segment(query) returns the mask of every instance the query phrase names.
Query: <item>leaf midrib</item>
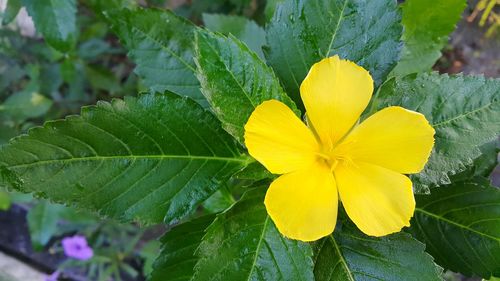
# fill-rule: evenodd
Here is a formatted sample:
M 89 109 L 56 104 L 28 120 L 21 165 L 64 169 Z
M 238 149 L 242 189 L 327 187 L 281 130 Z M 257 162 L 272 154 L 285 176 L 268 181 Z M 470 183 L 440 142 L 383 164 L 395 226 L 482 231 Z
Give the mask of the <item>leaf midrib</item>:
M 339 247 L 336 242 L 335 239 L 331 233 L 329 236 L 330 240 L 336 251 L 340 259 L 341 264 L 342 264 L 346 271 L 345 271 L 348 276 L 349 280 L 350 281 L 355 281 L 354 277 L 348 266 L 348 265 L 342 254 Z
M 339 18 L 335 27 L 335 29 L 332 35 L 332 37 L 328 47 L 326 50 L 326 52 L 323 56 L 323 58 L 327 58 L 329 55 L 334 42 L 338 32 L 341 23 L 344 18 L 344 15 L 345 9 L 347 5 L 348 0 L 344 0 L 344 2 L 340 11 Z
M 491 102 L 483 106 L 467 112 L 453 117 L 446 120 L 441 121 L 432 125 L 434 128 L 446 125 L 447 124 L 466 117 L 477 113 L 481 111 L 489 109 L 489 108 L 496 103 L 493 102 Z
M 196 73 L 196 71 L 192 65 L 187 62 L 181 57 L 173 51 L 167 46 L 162 42 L 157 39 L 148 33 L 142 30 L 138 27 L 136 26 L 132 26 L 131 28 L 142 34 L 144 37 L 148 38 L 157 44 L 164 50 L 172 56 L 174 57 L 189 70 L 194 73 Z
M 451 224 L 462 229 L 466 230 L 485 238 L 493 240 L 497 242 L 500 242 L 500 238 L 495 237 L 485 233 L 478 231 L 467 226 L 438 215 L 417 207 L 416 209 L 415 207 L 415 211 L 418 211 L 425 215 L 429 216 L 439 221 L 442 221 L 446 223 Z
M 129 159 L 137 160 L 138 159 L 150 159 L 157 160 L 174 159 L 197 160 L 206 160 L 232 162 L 237 162 L 241 163 L 248 164 L 251 158 L 240 156 L 242 157 L 229 157 L 207 156 L 181 155 L 121 155 L 119 156 L 96 156 L 84 157 L 72 158 L 60 159 L 42 160 L 30 163 L 25 164 L 11 165 L 6 165 L 8 169 L 15 168 L 23 168 L 42 165 L 46 165 L 60 163 L 68 163 L 82 161 L 107 161 Z
M 207 43 L 210 49 L 217 58 L 219 62 L 223 64 L 226 72 L 229 73 L 232 79 L 237 85 L 243 93 L 246 98 L 250 103 L 253 109 L 255 109 L 257 105 L 255 104 L 254 103 L 249 94 L 240 82 L 235 76 L 233 72 L 231 71 L 229 66 L 226 63 L 218 52 L 214 48 L 211 44 Z M 230 40 L 229 37 L 228 40 Z
M 256 263 L 259 255 L 259 253 L 261 246 L 268 224 L 269 220 L 269 216 L 267 214 L 264 222 L 262 231 L 256 248 L 255 255 L 252 265 L 247 278 L 247 281 L 250 281 L 255 267 L 256 267 Z

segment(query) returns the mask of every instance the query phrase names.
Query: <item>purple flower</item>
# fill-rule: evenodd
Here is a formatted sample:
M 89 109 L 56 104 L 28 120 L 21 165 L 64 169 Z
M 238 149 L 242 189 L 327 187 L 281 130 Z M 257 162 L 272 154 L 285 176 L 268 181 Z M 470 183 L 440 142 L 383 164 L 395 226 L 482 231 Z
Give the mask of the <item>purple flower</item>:
M 76 235 L 72 237 L 67 237 L 62 240 L 62 245 L 66 256 L 80 260 L 88 260 L 93 256 L 93 252 L 92 248 L 88 246 L 86 238 L 83 236 Z
M 45 281 L 57 281 L 60 274 L 60 272 L 58 271 L 53 272 L 51 275 L 45 277 Z

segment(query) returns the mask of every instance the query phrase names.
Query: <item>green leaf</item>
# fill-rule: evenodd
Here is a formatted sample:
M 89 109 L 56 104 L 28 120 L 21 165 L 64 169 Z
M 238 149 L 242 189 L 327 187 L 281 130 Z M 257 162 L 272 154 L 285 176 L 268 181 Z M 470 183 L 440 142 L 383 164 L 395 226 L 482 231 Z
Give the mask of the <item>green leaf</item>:
M 239 180 L 260 181 L 258 180 L 273 179 L 277 177 L 277 176 L 268 171 L 263 165 L 258 162 L 254 162 L 252 163 L 251 163 L 245 168 L 239 172 L 232 177 Z
M 113 72 L 105 68 L 97 66 L 87 65 L 85 69 L 86 75 L 93 89 L 97 89 L 104 90 L 108 92 L 112 95 L 120 90 L 120 83 L 118 79 Z
M 86 91 L 85 62 L 79 59 L 66 58 L 60 66 L 61 77 L 68 85 L 68 92 L 65 98 L 68 101 L 82 101 L 86 100 Z
M 209 226 L 197 252 L 199 259 L 195 267 L 195 274 L 192 281 L 208 280 L 313 280 L 311 249 L 307 243 L 287 239 L 280 234 L 267 214 L 263 202 L 266 189 L 262 187 L 251 190 L 244 194 L 240 201 L 227 211 L 218 216 L 214 222 Z
M 171 280 L 182 281 L 189 281 L 194 273 L 194 267 L 198 259 L 195 255 L 195 251 L 199 245 L 204 234 L 205 229 L 213 222 L 215 216 L 209 215 L 187 222 L 176 227 L 165 234 L 161 239 L 162 246 L 161 251 L 153 266 L 153 271 L 150 277 L 149 281 L 167 281 Z
M 366 0 L 320 0 L 314 1 L 288 0 L 278 6 L 273 18 L 267 29 L 267 39 L 268 45 L 264 50 L 270 64 L 274 69 L 284 85 L 287 92 L 298 105 L 302 105 L 299 93 L 299 86 L 313 64 L 324 58 L 338 54 L 341 58 L 353 61 L 369 70 L 377 85 L 381 83 L 396 64 L 399 57 L 402 28 L 400 23 L 401 15 L 395 0 L 370 1 Z
M 76 14 L 77 10 L 76 5 L 76 0 L 22 0 L 22 2 L 26 8 L 29 15 L 33 18 L 36 28 L 43 36 L 47 43 L 56 49 L 62 52 L 68 52 L 74 47 L 77 37 Z
M 194 46 L 196 27 L 190 22 L 183 18 L 177 16 L 168 10 L 146 9 L 138 9 L 134 11 L 124 10 L 117 12 L 109 12 L 107 18 L 113 25 L 113 29 L 119 37 L 122 43 L 128 50 L 128 55 L 137 65 L 135 71 L 143 80 L 144 84 L 153 91 L 162 92 L 166 90 L 171 91 L 177 94 L 190 97 L 205 107 L 209 105 L 199 90 L 200 86 L 195 74 L 196 67 L 193 60 Z
M 363 234 L 351 223 L 338 224 L 333 234 L 326 237 L 315 243 L 314 248 L 315 258 L 314 273 L 316 281 L 328 281 L 347 280 L 351 281 L 366 280 L 423 281 L 442 280 L 441 276 L 442 270 L 434 264 L 432 257 L 424 251 L 425 246 L 405 233 L 398 233 L 382 237 L 374 237 Z
M 493 275 L 500 276 L 500 190 L 479 182 L 461 182 L 437 189 L 432 190 L 431 195 L 416 195 L 417 207 L 409 229 L 412 234 L 427 245 L 428 251 L 435 257 L 437 262 L 444 267 L 468 275 L 477 275 L 487 279 Z
M 244 126 L 256 106 L 267 100 L 274 99 L 282 101 L 298 113 L 294 104 L 283 91 L 272 70 L 241 42 L 233 36 L 226 37 L 219 34 L 208 32 L 199 32 L 196 41 L 196 62 L 198 66 L 198 76 L 203 93 L 209 102 L 218 118 L 222 121 L 224 129 L 243 144 Z
M 239 149 L 233 138 L 223 131 L 215 117 L 192 101 L 169 93 L 142 95 L 138 98 L 127 97 L 123 100 L 115 100 L 111 103 L 99 102 L 96 106 L 84 107 L 80 116 L 71 116 L 63 120 L 48 122 L 42 127 L 34 128 L 26 135 L 15 139 L 0 149 L 0 183 L 23 192 L 33 192 L 40 197 L 47 197 L 56 202 L 73 203 L 81 208 L 99 211 L 101 215 L 113 217 L 124 221 L 137 220 L 145 224 L 162 222 L 162 218 L 168 223 L 178 220 L 191 212 L 218 189 L 221 184 L 246 165 L 248 157 L 240 154 Z
M 153 265 L 157 257 L 158 253 L 158 248 L 159 250 L 161 245 L 160 241 L 156 240 L 150 240 L 143 246 L 142 247 L 139 253 L 138 253 L 143 260 L 143 262 L 142 271 L 145 276 L 150 276 L 153 271 Z
M 497 165 L 498 161 L 498 155 L 500 151 L 500 139 L 496 139 L 496 140 L 485 144 L 479 147 L 481 154 L 479 157 L 474 160 L 473 165 L 466 170 L 457 174 L 452 176 L 451 179 L 452 182 L 462 181 L 474 178 L 479 177 L 489 178 L 491 174 L 494 170 Z
M 0 190 L 0 211 L 5 211 L 9 209 L 11 205 L 11 201 L 10 197 L 8 193 Z
M 57 224 L 60 218 L 61 212 L 65 209 L 60 205 L 54 204 L 44 201 L 40 201 L 34 208 L 30 209 L 27 215 L 27 220 L 30 233 L 31 240 L 35 249 L 40 250 L 48 243 L 50 239 L 57 231 Z
M 285 0 L 267 0 L 266 3 L 265 10 L 264 8 L 264 13 L 266 20 L 270 20 L 273 16 L 275 12 L 277 5 L 283 2 Z
M 428 192 L 430 187 L 450 183 L 450 176 L 465 170 L 473 161 L 481 155 L 480 146 L 494 140 L 500 132 L 500 79 L 485 79 L 484 77 L 440 75 L 436 73 L 412 75 L 406 77 L 393 79 L 382 86 L 374 103 L 374 108 L 380 109 L 392 105 L 398 105 L 408 109 L 423 113 L 436 131 L 433 152 L 424 170 L 420 173 L 412 177 L 417 192 Z
M 0 146 L 7 143 L 9 140 L 19 134 L 19 133 L 18 129 L 14 127 L 16 125 L 14 124 L 5 124 L 0 121 Z
M 93 10 L 95 14 L 104 16 L 107 12 L 126 8 L 129 9 L 134 9 L 139 5 L 137 1 L 135 0 L 108 0 L 104 1 L 100 0 L 82 0 L 82 1 L 86 7 L 87 6 Z
M 32 91 L 28 88 L 27 88 L 21 92 L 16 93 L 9 97 L 4 103 L 0 105 L 0 114 L 2 113 L 7 114 L 15 119 L 22 120 L 27 118 L 31 118 L 38 117 L 43 115 L 49 110 L 52 105 L 52 101 L 39 93 L 35 91 Z
M 52 101 L 39 93 L 40 87 L 40 67 L 37 65 L 28 65 L 27 70 L 30 80 L 23 90 L 12 95 L 7 98 L 4 103 L 0 105 L 0 115 L 5 115 L 17 121 L 22 121 L 28 118 L 35 118 L 44 115 L 49 110 L 52 105 Z
M 220 32 L 226 35 L 231 34 L 243 42 L 254 52 L 259 55 L 260 59 L 265 57 L 262 51 L 262 47 L 265 43 L 266 39 L 266 32 L 252 20 L 240 16 L 217 14 L 203 14 L 203 21 L 206 27 L 212 31 Z
M 3 13 L 2 18 L 2 25 L 6 25 L 13 21 L 16 17 L 19 12 L 19 11 L 22 6 L 21 0 L 8 0 L 7 5 Z
M 435 63 L 441 56 L 441 50 L 448 42 L 448 36 L 455 28 L 456 23 L 461 19 L 461 15 L 467 4 L 465 0 L 407 0 L 402 5 L 402 22 L 404 26 L 403 39 L 405 45 L 403 48 L 401 59 L 391 74 L 399 76 L 430 70 Z
M 202 203 L 203 207 L 207 212 L 212 213 L 218 213 L 223 211 L 230 207 L 231 205 L 235 203 L 235 200 L 227 188 L 221 188 L 204 202 Z

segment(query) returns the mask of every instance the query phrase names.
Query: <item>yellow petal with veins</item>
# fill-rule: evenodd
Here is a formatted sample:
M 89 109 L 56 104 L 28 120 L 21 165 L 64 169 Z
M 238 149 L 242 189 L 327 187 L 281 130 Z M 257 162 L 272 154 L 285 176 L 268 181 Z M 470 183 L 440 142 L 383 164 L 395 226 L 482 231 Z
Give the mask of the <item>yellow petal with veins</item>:
M 283 235 L 292 239 L 304 241 L 312 241 L 317 240 L 332 233 L 336 223 L 338 204 L 338 196 L 333 175 L 328 167 L 323 162 L 316 162 L 308 168 L 281 176 L 272 183 L 267 192 L 265 199 L 265 205 L 268 213 L 278 229 Z
M 308 119 L 319 136 L 323 145 L 328 149 L 332 149 L 335 144 L 348 132 L 357 121 L 361 114 L 368 104 L 373 92 L 373 81 L 368 71 L 352 62 L 345 60 L 341 60 L 337 55 L 329 58 L 324 59 L 313 65 L 308 74 L 302 83 L 300 89 L 301 96 L 305 106 Z
M 319 145 L 311 131 L 307 127 L 286 105 L 276 100 L 269 100 L 256 107 L 245 126 L 245 143 L 251 156 L 252 156 L 265 166 L 271 172 L 277 174 L 288 173 L 308 167 L 317 159 L 317 154 L 319 151 Z
M 415 202 L 412 190 L 412 184 L 409 178 L 399 173 L 371 164 L 359 162 L 355 163 L 344 162 L 337 165 L 334 172 L 341 201 L 349 217 L 363 233 L 373 236 L 382 236 L 398 232 L 405 226 L 409 226 L 409 222 L 415 210 Z
M 429 157 L 434 143 L 434 130 L 423 115 L 417 112 L 407 110 L 401 107 L 394 106 L 383 109 L 371 116 L 354 129 L 335 149 L 334 153 L 341 155 L 346 156 L 355 162 L 359 161 L 375 164 L 392 170 L 401 173 L 407 174 L 420 172 L 423 168 Z

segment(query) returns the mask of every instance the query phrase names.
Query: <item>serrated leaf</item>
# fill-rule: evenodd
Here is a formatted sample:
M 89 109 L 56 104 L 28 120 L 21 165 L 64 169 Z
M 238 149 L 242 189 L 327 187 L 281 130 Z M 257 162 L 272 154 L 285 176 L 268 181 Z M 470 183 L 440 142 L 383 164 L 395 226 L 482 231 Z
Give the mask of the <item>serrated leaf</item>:
M 196 67 L 193 60 L 194 46 L 196 27 L 189 21 L 176 15 L 169 10 L 145 9 L 139 9 L 133 11 L 127 10 L 122 10 L 118 12 L 109 12 L 107 18 L 113 25 L 113 29 L 117 34 L 123 44 L 128 50 L 128 55 L 136 64 L 135 72 L 143 79 L 144 84 L 154 92 L 163 92 L 167 90 L 183 96 L 189 97 L 205 107 L 209 106 L 199 89 L 200 85 L 195 75 Z
M 8 0 L 8 1 L 2 16 L 2 25 L 6 25 L 13 21 L 16 17 L 19 12 L 19 11 L 22 6 L 21 0 Z
M 161 251 L 153 265 L 153 271 L 148 281 L 170 281 L 168 280 L 186 281 L 190 280 L 194 273 L 194 267 L 198 259 L 195 255 L 195 251 L 199 245 L 207 227 L 213 222 L 215 216 L 209 215 L 182 224 L 177 226 L 165 234 L 160 240 L 162 244 Z
M 206 27 L 207 28 L 212 31 L 219 32 L 226 35 L 231 34 L 243 42 L 254 52 L 261 58 L 265 58 L 262 51 L 262 47 L 265 43 L 266 39 L 266 34 L 263 28 L 262 28 L 254 21 L 241 16 L 218 14 L 203 14 L 203 21 Z
M 424 251 L 425 246 L 406 233 L 398 233 L 382 237 L 376 237 L 368 236 L 362 233 L 350 223 L 346 222 L 340 226 L 338 225 L 333 234 L 326 237 L 314 244 L 315 262 L 314 271 L 315 281 L 329 281 L 346 280 L 353 281 L 364 280 L 423 281 L 442 280 L 441 276 L 442 270 L 434 264 L 432 257 Z
M 465 0 L 407 0 L 402 5 L 402 22 L 404 26 L 403 39 L 405 43 L 403 48 L 401 60 L 397 64 L 392 73 L 393 75 L 402 76 L 413 73 L 430 70 L 435 63 L 441 56 L 441 50 L 445 47 L 448 42 L 448 35 L 455 29 L 456 23 L 460 20 L 461 15 L 467 4 Z
M 430 187 L 450 183 L 450 176 L 465 170 L 475 159 L 481 155 L 480 146 L 495 139 L 500 134 L 500 79 L 485 79 L 485 77 L 440 75 L 436 73 L 413 75 L 391 80 L 383 85 L 374 103 L 377 110 L 392 105 L 397 105 L 423 113 L 436 131 L 434 149 L 424 171 L 412 177 L 417 192 L 428 192 Z
M 244 126 L 254 109 L 264 101 L 272 99 L 280 100 L 298 113 L 297 109 L 291 100 L 283 91 L 272 70 L 241 42 L 232 36 L 226 37 L 222 35 L 206 31 L 198 33 L 196 43 L 196 61 L 198 68 L 198 77 L 204 94 L 217 116 L 221 120 L 226 130 L 243 144 Z
M 302 105 L 299 93 L 299 86 L 313 64 L 324 58 L 338 54 L 341 58 L 353 61 L 370 71 L 377 85 L 381 83 L 396 64 L 398 59 L 401 45 L 400 41 L 402 30 L 400 22 L 401 17 L 396 1 L 392 0 L 371 1 L 367 0 L 320 0 L 316 1 L 288 0 L 278 5 L 273 18 L 267 28 L 267 45 L 264 51 L 269 63 L 274 69 L 285 87 L 286 91 L 298 105 Z
M 0 183 L 23 192 L 32 192 L 41 197 L 47 197 L 56 202 L 72 203 L 81 208 L 99 211 L 101 215 L 113 217 L 124 221 L 137 220 L 145 224 L 162 222 L 163 218 L 168 224 L 188 214 L 217 190 L 221 184 L 246 165 L 248 157 L 240 154 L 239 149 L 233 138 L 223 131 L 215 117 L 192 101 L 169 93 L 144 95 L 137 98 L 128 97 L 123 100 L 115 100 L 111 103 L 100 102 L 95 106 L 82 108 L 81 116 L 71 116 L 63 120 L 48 122 L 44 126 L 30 130 L 29 134 L 15 139 L 0 149 Z
M 77 10 L 76 5 L 76 0 L 22 0 L 22 2 L 26 8 L 29 15 L 33 18 L 36 28 L 43 36 L 47 43 L 56 49 L 62 52 L 67 52 L 71 50 L 75 44 L 77 37 L 76 14 Z
M 500 150 L 500 138 L 479 147 L 481 154 L 479 157 L 474 160 L 473 165 L 464 171 L 450 177 L 452 182 L 462 181 L 474 178 L 479 177 L 489 178 L 492 173 L 497 165 L 498 161 L 498 157 Z
M 195 274 L 192 281 L 208 280 L 314 280 L 312 270 L 311 247 L 306 243 L 287 239 L 280 234 L 267 214 L 263 202 L 266 189 L 262 187 L 251 190 L 244 194 L 240 201 L 227 211 L 218 216 L 214 222 L 209 226 L 197 252 L 199 259 L 195 267 Z
M 430 195 L 416 195 L 417 207 L 409 231 L 427 245 L 427 249 L 435 258 L 438 263 L 444 267 L 468 275 L 477 275 L 487 279 L 492 276 L 500 276 L 500 190 L 485 184 L 477 181 L 456 183 L 438 189 L 434 189 Z

